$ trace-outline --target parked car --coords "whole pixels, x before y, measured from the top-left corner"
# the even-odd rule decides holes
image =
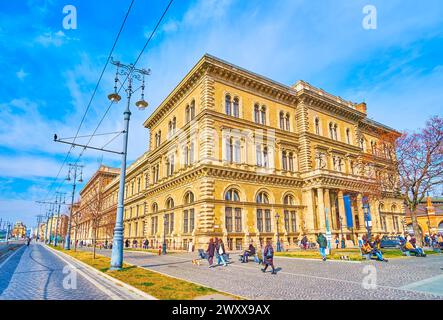
[[[383,236],[381,240],[380,247],[383,248],[399,248],[400,246],[400,238],[397,236],[387,237],[389,236]]]

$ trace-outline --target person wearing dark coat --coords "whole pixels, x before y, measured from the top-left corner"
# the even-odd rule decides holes
[[[128,248],[130,243],[129,240],[130,239],[126,239],[125,243],[125,247]]]
[[[252,243],[251,242],[247,250],[245,251],[242,257],[241,263],[247,263],[248,261],[248,257],[250,256],[254,256],[256,253],[256,249]]]
[[[209,241],[209,243],[207,251],[209,267],[212,268],[213,266],[213,259],[215,252],[215,245],[213,240],[212,237]]]
[[[276,273],[275,268],[273,264],[274,249],[273,248],[270,241],[268,239],[267,244],[264,250],[264,261],[265,267],[262,269],[261,270],[262,272],[266,272],[267,267],[270,266],[271,266],[272,270],[272,273],[271,274],[275,275]]]

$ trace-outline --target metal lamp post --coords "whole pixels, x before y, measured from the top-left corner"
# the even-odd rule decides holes
[[[166,236],[166,232],[167,222],[164,216],[163,221],[164,219],[163,233],[163,237],[162,250],[162,254],[167,254]]]
[[[76,164],[70,164],[69,167],[68,175],[66,179],[68,181],[70,181],[71,172],[73,172],[73,187],[71,197],[70,215],[69,216],[67,231],[64,248],[66,250],[70,250],[70,245],[71,239],[70,239],[72,224],[72,220],[73,210],[74,200],[76,185],[77,181],[80,183],[84,182],[83,181],[82,176],[82,168],[84,167]],[[77,180],[77,173],[79,169],[80,171],[80,178]]]
[[[144,109],[149,105],[144,99],[145,76],[150,74],[150,70],[140,69],[136,69],[133,64],[125,65],[118,61],[114,61],[111,57],[111,63],[117,67],[115,78],[114,92],[108,95],[109,100],[116,103],[121,100],[121,96],[118,93],[117,88],[117,84],[119,81],[118,75],[127,76],[128,85],[125,89],[127,96],[127,105],[124,114],[123,148],[119,186],[117,209],[112,251],[110,270],[121,270],[123,262],[123,232],[124,228],[123,224],[124,206],[124,195],[126,171],[127,148],[129,124],[131,112],[130,111],[130,103],[132,95],[138,89],[133,90],[132,84],[134,80],[142,81],[141,90],[141,100],[136,102],[136,106],[140,109]],[[121,83],[122,87],[125,83]]]
[[[341,247],[342,249],[345,248],[345,243],[343,231],[343,218],[341,215],[339,218],[340,222],[341,238]]]
[[[281,246],[279,234],[279,219],[280,217],[278,213],[275,216],[276,220],[277,234],[277,252],[281,252]]]

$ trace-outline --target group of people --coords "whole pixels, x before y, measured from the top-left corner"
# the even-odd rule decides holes
[[[400,245],[403,251],[408,251],[416,256],[425,257],[426,255],[423,250],[423,248],[419,247],[417,244],[416,238],[408,233],[405,237],[401,236],[399,237],[400,239]]]
[[[429,247],[443,249],[443,237],[442,233],[438,233],[438,234],[433,233],[433,234],[429,236],[429,234],[425,234],[424,238],[424,242],[427,247]]]
[[[270,240],[268,240],[266,246],[261,250],[257,251],[252,242],[250,244],[247,250],[244,251],[240,259],[242,263],[247,263],[249,258],[253,256],[257,258],[256,261],[264,266],[260,271],[265,272],[269,266],[273,269],[272,270],[271,274],[276,274],[276,270],[273,263],[274,251]],[[224,245],[223,240],[218,238],[212,239],[212,237],[209,241],[208,247],[205,253],[200,256],[203,259],[207,259],[209,264],[209,268],[213,268],[215,266],[214,261],[214,257],[218,258],[217,259],[217,265],[227,266],[229,261],[229,257],[226,253]]]
[[[361,250],[364,255],[374,256],[380,261],[388,262],[388,260],[384,258],[381,249],[381,240],[379,235],[375,236],[375,238],[372,242],[370,238],[369,240],[366,235],[363,235],[361,240],[362,240]]]

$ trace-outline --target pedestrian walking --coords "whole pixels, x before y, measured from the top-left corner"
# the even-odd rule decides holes
[[[227,265],[225,258],[225,250],[224,245],[222,239],[218,239],[217,243],[216,244],[217,262],[217,263],[219,266],[222,261],[225,268]]]
[[[214,240],[211,238],[210,238],[208,246],[207,252],[209,267],[212,268],[213,266],[213,259],[215,252],[215,247]]]
[[[325,236],[321,233],[319,233],[317,237],[317,242],[319,246],[319,250],[323,261],[326,261],[326,254],[327,240]]]
[[[126,239],[125,243],[125,247],[128,248],[129,248],[130,243],[129,240],[130,239]]]
[[[269,265],[272,269],[272,273],[271,274],[275,275],[276,273],[275,268],[273,262],[274,250],[271,244],[271,241],[269,240],[268,239],[267,244],[264,250],[264,262],[265,266],[261,271],[265,273]]]
[[[335,238],[336,249],[340,248],[339,247],[339,239],[338,234]]]

